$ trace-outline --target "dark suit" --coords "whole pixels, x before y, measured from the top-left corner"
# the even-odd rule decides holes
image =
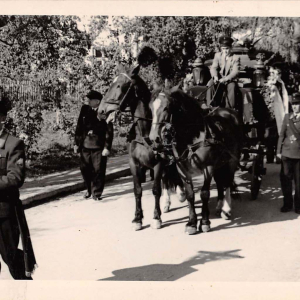
[[[16,209],[19,199],[19,189],[24,182],[25,176],[25,159],[24,142],[4,132],[0,139],[0,252],[3,260],[8,266],[11,274],[14,279],[31,279],[31,277],[27,278],[25,274],[24,252],[18,249],[20,234],[20,229],[18,223],[18,217],[16,213]]]
[[[79,148],[81,155],[81,172],[86,185],[89,192],[97,197],[101,196],[104,188],[107,159],[108,158],[101,155],[104,148],[110,150],[112,145],[113,135],[113,127],[112,123],[107,124],[104,120],[98,120],[97,115],[97,110],[92,109],[89,105],[83,105],[79,117],[75,133],[75,143]],[[94,132],[90,135],[87,135],[90,131]]]
[[[277,153],[282,155],[282,165],[280,175],[282,190],[284,198],[284,206],[291,209],[293,208],[293,201],[295,210],[300,210],[300,118],[296,118],[291,114],[286,114],[284,118],[277,146]],[[295,185],[295,195],[293,200],[292,180],[294,179]]]
[[[207,85],[209,88],[206,93],[207,103],[208,105],[219,106],[224,106],[230,108],[236,108],[237,102],[236,104],[237,85],[234,81],[238,76],[240,68],[240,60],[239,56],[230,54],[225,62],[221,52],[215,54],[213,62],[210,71],[212,77],[225,78],[226,82],[219,85],[218,91],[215,90],[219,83],[215,86],[213,78],[209,81]],[[217,101],[220,101],[223,95],[224,91],[226,92],[226,101],[225,105]],[[218,100],[213,102],[211,104],[212,100]],[[218,93],[215,95],[216,92]]]

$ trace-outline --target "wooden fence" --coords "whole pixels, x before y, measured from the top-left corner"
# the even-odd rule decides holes
[[[29,100],[37,101],[42,99],[51,101],[56,100],[59,96],[60,98],[66,95],[71,96],[77,100],[82,99],[82,94],[86,88],[83,84],[61,84],[58,86],[52,85],[47,82],[43,83],[39,83],[30,81],[16,81],[5,79],[0,79],[0,100],[5,94],[8,98],[14,96],[18,99]]]

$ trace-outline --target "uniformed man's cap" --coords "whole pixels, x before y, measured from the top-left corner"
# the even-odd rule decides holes
[[[5,102],[0,100],[0,113],[1,115],[5,115],[6,116],[8,112],[8,110],[7,105],[4,103]]]
[[[94,90],[92,90],[87,94],[87,98],[92,99],[96,99],[101,101],[102,99],[102,95],[101,93]]]
[[[233,39],[231,37],[227,36],[222,36],[221,38],[220,36],[219,43],[221,47],[231,47],[233,42]]]
[[[300,93],[294,93],[292,96],[292,104],[300,104]]]

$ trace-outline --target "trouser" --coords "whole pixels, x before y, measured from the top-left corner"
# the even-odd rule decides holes
[[[102,155],[102,149],[89,149],[83,148],[81,152],[81,163],[80,167],[82,175],[86,185],[88,192],[97,197],[101,196],[104,188],[105,182],[105,178],[107,161],[107,157]]]
[[[20,234],[17,219],[15,214],[11,212],[10,217],[0,218],[0,253],[3,260],[8,266],[9,270],[11,274],[14,279],[23,280],[30,280],[33,278],[25,276],[25,269],[24,254],[22,250],[18,249]],[[1,263],[0,265],[0,271],[1,269]]]
[[[235,109],[238,109],[237,96],[237,86],[236,82],[222,83],[214,83],[213,79],[211,79],[208,83],[207,85],[208,89],[206,94],[207,104],[208,105],[214,106],[218,106]]]
[[[293,208],[293,202],[295,210],[299,210],[300,208],[300,159],[294,159],[283,156],[282,157],[280,177],[281,184],[283,196],[284,196],[283,203],[284,206],[289,208]],[[294,178],[295,187],[295,191],[294,200],[293,197],[293,191],[292,182]]]

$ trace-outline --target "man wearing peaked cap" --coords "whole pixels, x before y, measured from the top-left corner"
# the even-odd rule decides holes
[[[233,39],[227,36],[222,36],[219,40],[221,51],[215,54],[213,62],[210,71],[212,78],[207,84],[208,88],[206,96],[208,105],[219,106],[223,106],[234,109],[238,107],[238,104],[236,100],[236,95],[237,85],[236,80],[238,76],[240,68],[240,60],[239,56],[231,54]],[[224,98],[225,104],[221,102]]]
[[[233,43],[233,39],[227,36],[224,36],[220,37],[219,41],[220,47],[231,47]]]
[[[300,214],[300,93],[297,93],[292,96],[292,106],[293,112],[285,115],[282,125],[277,146],[277,155],[281,160],[281,167],[280,178],[283,196],[283,207],[281,208],[281,212],[287,212],[294,209],[297,214]],[[295,194],[293,198],[293,190],[292,183],[293,179],[295,183]]]
[[[103,96],[102,95],[101,93],[94,90],[92,90],[87,94],[87,98],[91,99],[95,99],[101,101]]]
[[[31,274],[34,270],[36,264],[27,223],[21,201],[19,199],[19,188],[23,185],[25,178],[25,146],[22,140],[16,138],[7,133],[4,127],[8,110],[7,103],[4,103],[4,100],[0,100],[0,253],[4,262],[8,265],[9,270],[13,278],[21,280],[32,279]],[[23,251],[18,248],[20,233],[22,237]]]
[[[86,96],[88,99],[88,105],[83,105],[80,112],[75,133],[75,142],[74,151],[75,153],[80,152],[81,163],[80,167],[83,178],[87,187],[87,191],[84,197],[87,199],[92,196],[94,200],[100,200],[104,189],[107,160],[107,156],[109,155],[111,149],[113,137],[113,127],[112,122],[108,123],[104,120],[99,120],[97,117],[97,111],[102,99],[102,94],[92,89]]]

